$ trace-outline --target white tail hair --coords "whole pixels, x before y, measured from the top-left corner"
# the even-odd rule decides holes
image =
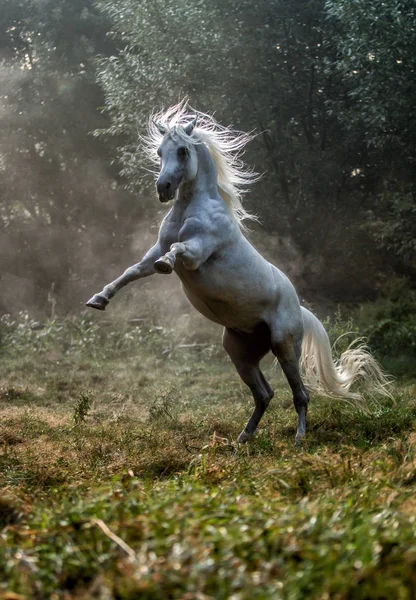
[[[381,367],[371,354],[361,338],[354,340],[347,350],[342,353],[339,359],[333,360],[331,347],[327,333],[322,323],[309,311],[302,306],[302,312],[304,327],[304,335],[301,359],[301,369],[305,384],[310,389],[327,396],[340,398],[365,410],[368,409],[363,395],[357,391],[350,391],[353,384],[360,380],[368,391],[392,398],[390,389],[391,382],[383,372]]]

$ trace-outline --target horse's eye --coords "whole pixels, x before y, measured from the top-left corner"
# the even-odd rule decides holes
[[[161,149],[159,148],[158,147],[157,152],[158,156],[161,157]]]
[[[182,146],[180,147],[179,147],[177,151],[180,158],[185,158],[187,155],[188,157],[188,150],[186,147]]]

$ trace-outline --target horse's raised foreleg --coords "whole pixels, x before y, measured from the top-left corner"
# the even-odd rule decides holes
[[[183,254],[186,250],[183,243],[176,243],[171,246],[170,251],[163,256],[158,258],[154,263],[154,267],[157,272],[161,274],[170,274],[173,272],[175,265],[177,256]]]
[[[170,251],[158,259],[155,263],[155,268],[158,273],[165,274],[170,274],[174,270],[176,259],[180,258],[186,269],[196,270],[205,259],[203,257],[203,248],[201,240],[191,240],[186,242],[179,242],[172,244]]]
[[[140,262],[130,267],[118,278],[104,287],[100,293],[93,296],[86,304],[87,306],[100,310],[104,310],[112,297],[123,287],[135,280],[152,275],[156,272],[154,264],[156,259],[160,256],[162,251],[158,242],[147,253]]]
[[[299,370],[299,362],[301,350],[301,337],[295,343],[293,335],[289,334],[285,337],[279,336],[278,340],[274,340],[272,335],[272,350],[278,360],[292,390],[294,405],[298,415],[298,423],[296,437],[296,442],[299,443],[306,433],[306,419],[309,400],[309,394],[302,381]]]
[[[269,351],[270,347],[269,336],[263,333],[243,334],[226,328],[224,331],[223,344],[244,383],[250,388],[255,402],[255,407],[247,424],[237,439],[239,443],[244,443],[249,441],[253,437],[258,425],[274,394],[273,390],[268,383],[260,369],[259,364],[262,357]]]
[[[179,258],[186,269],[195,270],[209,258],[218,246],[218,239],[214,232],[209,233],[205,224],[200,222],[199,219],[191,218],[185,222],[178,235],[179,241],[171,245],[170,251],[156,261],[155,266],[156,271],[163,274],[170,274],[174,269],[177,258]],[[218,224],[218,230],[220,230],[220,224]]]

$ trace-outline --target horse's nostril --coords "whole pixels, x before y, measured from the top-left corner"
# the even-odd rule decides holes
[[[157,187],[159,191],[168,191],[171,189],[172,185],[170,181],[159,181],[159,179],[156,183]]]

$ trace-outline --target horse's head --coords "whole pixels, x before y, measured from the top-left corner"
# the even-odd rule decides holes
[[[186,181],[190,181],[195,178],[197,170],[197,156],[195,146],[186,138],[190,137],[196,124],[197,118],[184,127],[176,127],[172,130],[167,130],[163,124],[156,124],[160,132],[164,137],[157,151],[161,161],[161,169],[156,183],[159,199],[162,203],[173,199],[180,185]]]

